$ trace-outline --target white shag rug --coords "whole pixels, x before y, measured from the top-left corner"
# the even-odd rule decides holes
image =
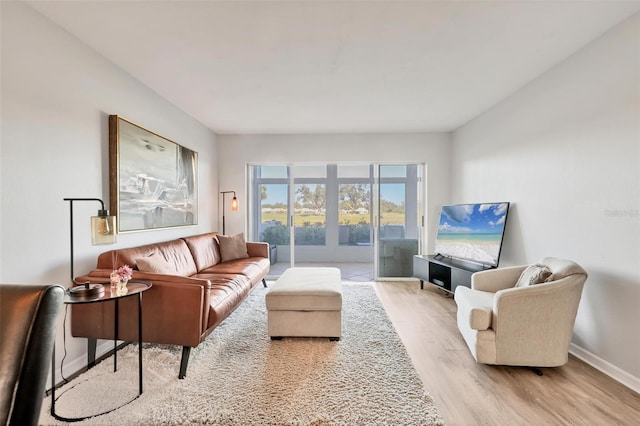
[[[280,341],[271,341],[267,335],[267,315],[264,296],[266,289],[259,287],[205,341],[192,350],[186,379],[177,379],[182,347],[143,344],[144,392],[140,397],[108,414],[88,419],[76,424],[115,425],[372,425],[440,425],[444,423],[436,407],[421,382],[402,343],[370,284],[344,284],[343,289],[343,338],[336,343],[323,338],[285,338]],[[108,410],[136,397],[138,382],[138,345],[130,345],[118,352],[118,372],[113,373],[113,356],[62,387],[57,393],[56,414],[67,417],[84,416]],[[50,416],[51,398],[45,398],[40,424],[62,424]]]

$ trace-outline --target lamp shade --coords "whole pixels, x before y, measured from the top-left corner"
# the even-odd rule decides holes
[[[239,207],[239,203],[237,198],[234,194],[234,196],[231,201],[231,210],[234,211],[238,211]]]
[[[91,216],[91,227],[92,245],[101,245],[112,244],[116,242],[116,233],[115,231],[116,227],[115,216],[109,216],[107,210],[99,210],[97,216]]]

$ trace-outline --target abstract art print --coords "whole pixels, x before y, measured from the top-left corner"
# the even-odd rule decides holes
[[[117,217],[118,232],[129,232],[172,227],[196,225],[198,208],[197,187],[197,153],[155,133],[141,127],[116,115],[110,115],[109,120],[110,195],[110,209]]]

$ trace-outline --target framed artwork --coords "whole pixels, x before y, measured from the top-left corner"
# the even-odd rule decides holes
[[[197,153],[153,132],[139,126],[116,115],[109,115],[110,205],[111,212],[117,217],[118,233],[130,232],[172,227],[196,225],[198,213],[197,180]]]

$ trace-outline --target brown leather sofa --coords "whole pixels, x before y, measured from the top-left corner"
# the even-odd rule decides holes
[[[265,278],[270,268],[268,243],[246,242],[248,257],[223,261],[216,233],[208,233],[165,242],[114,250],[103,253],[98,257],[97,268],[86,275],[75,279],[76,283],[108,283],[110,272],[126,264],[134,268],[132,280],[142,280],[152,282],[152,287],[142,296],[143,342],[177,345],[183,346],[179,378],[185,378],[190,350],[204,340],[224,319],[230,315],[261,281],[266,288]],[[89,364],[95,362],[95,339],[114,339],[114,301],[96,304],[72,304],[72,336],[89,338]],[[138,341],[137,310],[137,298],[125,298],[119,301],[118,328],[118,340]],[[176,270],[176,274],[141,272],[137,267],[135,260],[159,254]]]

